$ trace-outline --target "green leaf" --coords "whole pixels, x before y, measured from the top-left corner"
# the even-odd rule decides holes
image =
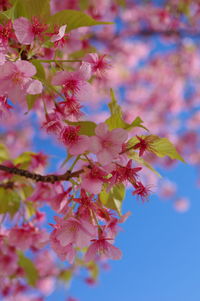
[[[27,18],[30,19],[34,16],[37,17],[39,17],[39,20],[45,21],[50,15],[50,7],[49,0],[16,0],[15,3],[15,18],[21,17],[22,16]]]
[[[111,97],[111,101],[108,105],[111,113],[111,116],[105,121],[108,126],[109,130],[112,130],[116,128],[122,128],[126,130],[130,130],[135,127],[141,127],[145,129],[145,130],[149,130],[142,125],[143,122],[141,118],[140,117],[136,117],[131,124],[126,123],[123,119],[122,114],[123,116],[122,111],[120,105],[118,105],[117,101],[114,94],[114,92],[111,88],[110,93]]]
[[[22,252],[18,252],[18,256],[19,258],[18,262],[19,266],[23,268],[28,282],[30,286],[35,286],[38,279],[38,273],[33,263],[30,259],[25,256],[24,255]]]
[[[129,158],[133,159],[133,160],[142,165],[146,167],[156,174],[157,176],[162,177],[151,165],[152,164],[150,164],[142,158],[140,157],[139,157],[138,153],[131,150],[132,151],[130,151],[127,153]]]
[[[0,190],[0,214],[10,213],[11,219],[19,209],[20,205],[20,198],[18,194],[18,193],[13,190],[9,189],[5,189],[1,187]]]
[[[121,215],[122,201],[124,200],[125,196],[125,188],[124,184],[118,184],[114,186],[113,186],[111,190],[107,193],[106,190],[102,190],[102,191],[100,194],[100,198],[101,202],[108,208],[117,211],[118,214]]]
[[[26,214],[28,218],[28,219],[32,217],[36,212],[36,210],[34,206],[33,202],[27,202],[25,203],[26,205],[25,209],[26,207]]]
[[[61,281],[65,282],[65,283],[70,281],[72,277],[72,272],[69,268],[68,270],[65,270],[60,273],[59,278]]]
[[[9,159],[9,154],[7,149],[5,145],[1,144],[0,145],[0,162],[2,162]]]
[[[79,4],[80,10],[86,10],[88,8],[89,4],[89,0],[79,0]]]
[[[96,123],[95,123],[91,121],[87,121],[73,122],[65,120],[65,121],[68,125],[79,126],[80,126],[80,129],[79,134],[84,135],[91,136],[95,135],[95,133]]]
[[[135,118],[131,124],[126,124],[128,125],[124,128],[127,130],[129,130],[135,127],[140,127],[146,130],[147,131],[149,130],[144,126],[142,125],[143,121],[139,116]]]
[[[171,158],[171,159],[175,159],[180,160],[180,161],[185,163],[184,159],[182,157],[177,151],[174,145],[166,138],[161,138],[157,137],[159,138],[155,140],[155,141],[151,143],[152,152],[158,156],[160,157],[164,157],[167,156]]]
[[[66,24],[67,26],[67,31],[72,31],[70,30],[74,29],[81,27],[84,27],[97,25],[110,24],[114,24],[110,22],[107,22],[97,21],[91,17],[80,11],[74,10],[63,10],[49,17],[48,21],[53,27],[55,24],[61,26]]]
[[[34,105],[38,98],[38,95],[32,95],[28,94],[26,97],[26,99],[28,110],[29,111],[34,107]],[[28,112],[24,113],[27,114]]]
[[[35,77],[39,80],[45,80],[46,76],[45,75],[45,71],[43,65],[37,60],[31,60],[31,62],[36,68],[37,72],[34,77]]]
[[[14,160],[14,164],[16,165],[20,164],[20,168],[24,168],[24,169],[28,168],[30,163],[32,159],[32,155],[35,153],[32,152],[25,152],[23,153]]]

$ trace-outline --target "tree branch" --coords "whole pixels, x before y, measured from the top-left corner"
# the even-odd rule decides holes
[[[0,170],[4,171],[8,173],[18,175],[27,178],[31,179],[37,182],[43,182],[52,183],[52,184],[59,181],[68,181],[72,178],[79,177],[80,174],[83,173],[84,170],[83,169],[77,170],[79,171],[72,172],[68,170],[63,174],[59,175],[52,174],[46,175],[42,175],[34,173],[32,173],[26,170],[14,167],[9,167],[2,165],[0,165]]]

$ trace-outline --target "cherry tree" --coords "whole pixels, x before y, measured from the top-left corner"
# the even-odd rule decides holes
[[[195,1],[169,1],[161,6],[148,2],[103,0],[95,1],[1,0],[0,5],[0,105],[1,128],[0,161],[0,216],[1,220],[0,237],[0,294],[4,300],[42,300],[53,291],[55,281],[67,282],[81,269],[86,269],[88,274],[87,280],[88,284],[94,283],[104,260],[121,259],[122,253],[114,243],[121,224],[130,216],[129,212],[121,212],[126,189],[132,190],[133,200],[147,201],[151,193],[155,192],[160,176],[153,166],[172,167],[178,159],[184,163],[184,158],[194,164],[199,165],[198,140],[198,99],[199,95],[198,76],[200,57],[194,38],[198,33],[200,7]],[[54,172],[48,173],[48,144],[42,153],[34,151],[36,137],[47,137],[65,151],[66,155],[58,160],[59,166]],[[174,184],[166,181],[158,193],[168,197],[176,193]],[[187,199],[175,198],[175,206],[179,211],[187,209]],[[184,129],[181,123],[180,115],[184,110],[190,112]],[[54,214],[54,223],[42,208],[47,208]],[[161,55],[162,46],[167,48],[166,53]]]

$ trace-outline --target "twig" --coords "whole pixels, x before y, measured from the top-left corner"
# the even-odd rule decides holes
[[[43,182],[52,183],[52,184],[59,181],[68,181],[72,178],[79,177],[80,174],[84,172],[84,170],[83,169],[77,170],[79,171],[72,172],[69,170],[67,170],[64,174],[58,175],[52,174],[46,175],[42,175],[34,173],[29,172],[29,171],[14,167],[9,167],[2,165],[0,165],[0,170],[4,171],[8,173],[18,175],[27,178],[31,179],[37,182]]]

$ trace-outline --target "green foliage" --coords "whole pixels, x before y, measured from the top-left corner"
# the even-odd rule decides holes
[[[4,161],[9,159],[9,154],[7,149],[5,145],[1,144],[0,145],[0,163],[2,163]]]
[[[161,175],[150,165],[152,164],[150,164],[142,158],[138,156],[140,155],[138,153],[131,150],[132,151],[127,152],[128,157],[131,159],[132,159],[141,165],[146,167],[156,174],[157,176],[161,177]]]
[[[72,271],[69,269],[65,269],[67,270],[62,271],[59,276],[59,280],[63,281],[64,283],[68,283],[71,279],[73,275],[72,276]]]
[[[18,256],[19,258],[18,262],[19,266],[23,268],[24,271],[28,282],[30,286],[35,286],[38,278],[38,273],[35,267],[35,266],[31,260],[25,256],[24,255],[22,252],[18,252]]]
[[[45,80],[46,76],[45,78],[45,71],[43,65],[37,60],[33,60],[35,59],[31,60],[31,63],[36,67],[37,73],[36,72],[35,77],[39,80]]]
[[[12,19],[15,19],[22,16],[27,18],[30,19],[34,16],[39,17],[40,20],[45,21],[50,15],[50,7],[49,0],[14,0],[13,2],[12,0],[13,6]]]
[[[158,137],[159,138],[154,141],[151,145],[153,149],[153,151],[151,151],[157,155],[157,156],[162,157],[167,156],[171,158],[171,159],[175,159],[180,160],[180,161],[185,163],[184,159],[181,156],[177,151],[173,144],[166,138],[162,138]]]
[[[2,214],[9,213],[11,218],[12,218],[19,209],[20,205],[20,198],[18,194],[18,193],[13,190],[9,189],[6,189],[2,187],[0,187],[0,214]]]
[[[113,186],[109,192],[105,191],[107,190],[102,190],[102,192],[100,194],[100,199],[104,206],[105,206],[110,209],[117,211],[118,214],[121,215],[122,201],[124,200],[125,196],[125,188],[124,184],[118,184],[114,186]]]
[[[65,121],[68,125],[79,126],[80,126],[80,129],[79,134],[84,135],[91,136],[95,135],[95,133],[96,123],[95,123],[91,121],[87,121],[73,122],[65,120]]]
[[[25,152],[23,153],[14,160],[14,164],[16,165],[20,165],[20,168],[26,169],[28,168],[30,163],[32,159],[32,155],[35,153],[32,152]]]
[[[38,98],[38,95],[32,95],[28,94],[26,97],[26,99],[28,110],[29,112],[34,106],[34,105]],[[27,111],[26,113],[28,113]]]
[[[167,156],[171,158],[172,159],[176,159],[182,161],[180,162],[185,162],[183,158],[181,156],[177,151],[174,145],[166,138],[162,138],[156,135],[147,135],[149,136],[142,135],[141,138],[144,139],[148,137],[150,138],[149,141],[149,146],[148,151],[152,153],[153,153],[159,157],[163,157]],[[128,142],[128,148],[135,145],[139,142],[137,138],[138,137],[132,137]],[[150,141],[151,139],[151,143]]]
[[[107,22],[97,21],[91,17],[80,11],[72,10],[63,10],[49,17],[48,21],[49,25],[50,23],[53,27],[55,24],[60,26],[63,25],[67,24],[67,31],[70,31],[77,28],[81,27],[85,27],[90,26],[108,24],[112,24],[111,22]]]
[[[112,130],[116,128],[122,128],[126,130],[130,130],[135,127],[140,127],[146,130],[148,130],[142,124],[143,122],[141,118],[140,117],[136,117],[131,124],[126,123],[123,119],[122,115],[122,111],[120,105],[118,105],[117,101],[114,94],[114,92],[111,88],[110,93],[111,97],[111,101],[108,105],[110,110],[111,115],[106,121],[107,126],[108,124],[109,130]]]

